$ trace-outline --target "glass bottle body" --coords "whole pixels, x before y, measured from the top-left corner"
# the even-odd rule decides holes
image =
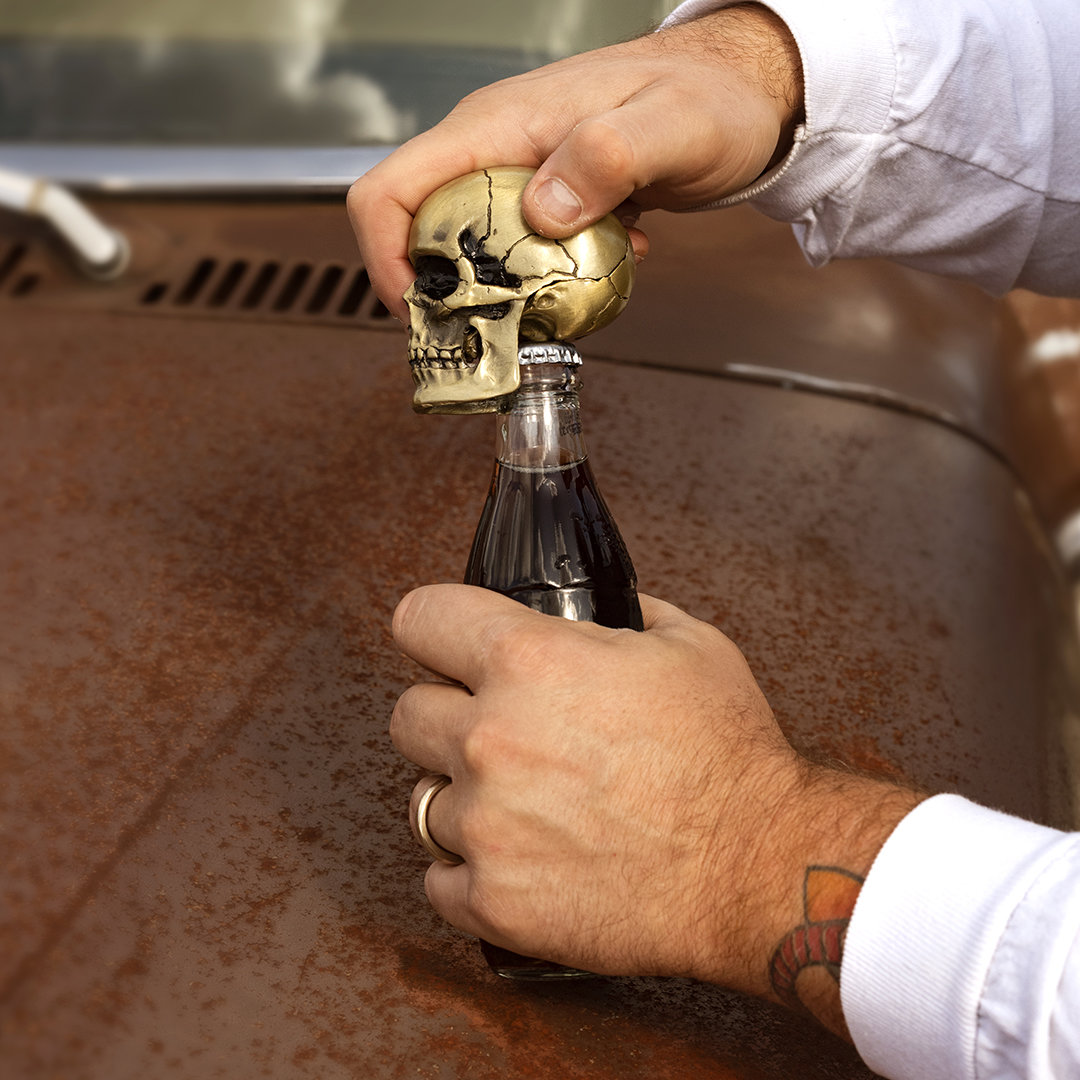
[[[581,429],[574,371],[561,365],[526,365],[522,367],[522,385],[499,420],[495,467],[488,495],[476,532],[465,573],[465,583],[480,585],[508,595],[527,606],[546,613],[613,627],[643,628],[634,570],[621,535],[593,477]]]
[[[522,365],[522,385],[499,418],[494,473],[466,567],[465,583],[490,588],[544,613],[617,628],[643,629],[634,569],[616,524],[599,491],[588,460],[580,422],[576,380],[573,368],[549,364]],[[492,970],[504,977],[523,980],[563,979],[589,976],[588,972],[517,954],[482,941],[482,950]]]

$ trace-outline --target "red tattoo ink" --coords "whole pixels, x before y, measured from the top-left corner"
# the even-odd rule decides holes
[[[847,928],[863,878],[837,867],[811,866],[806,869],[803,886],[803,908],[805,920],[782,939],[774,951],[769,968],[770,983],[777,996],[790,1005],[800,1004],[796,985],[800,972],[811,966],[823,966],[838,983]]]

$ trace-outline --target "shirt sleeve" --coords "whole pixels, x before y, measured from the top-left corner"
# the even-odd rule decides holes
[[[767,215],[792,224],[803,251],[814,266],[842,257],[885,256],[915,267],[970,280],[997,294],[1019,285],[1048,294],[1080,295],[1080,5],[1075,0],[764,0],[790,27],[804,68],[806,119],[786,160],[747,189],[702,209],[748,200]],[[672,13],[665,26],[726,6],[734,0],[689,0]]]
[[[900,823],[880,852],[860,893],[846,938],[840,986],[844,1015],[859,1053],[872,1069],[891,1080],[1068,1080],[1080,1076],[1080,834],[1063,833],[983,808],[957,796],[941,795],[925,801]]]

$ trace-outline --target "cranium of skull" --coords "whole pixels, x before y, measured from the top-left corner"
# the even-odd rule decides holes
[[[411,229],[409,254],[418,278],[405,294],[411,316],[409,356],[415,384],[414,409],[424,412],[494,412],[500,402],[520,385],[518,343],[568,340],[586,335],[610,323],[625,307],[634,278],[634,260],[626,231],[611,215],[566,240],[549,240],[532,231],[522,217],[521,196],[534,170],[503,166],[472,173],[437,189],[420,207]]]

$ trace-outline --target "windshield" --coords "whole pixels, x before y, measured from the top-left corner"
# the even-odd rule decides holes
[[[434,124],[465,94],[482,85],[563,56],[644,33],[676,5],[656,0],[557,0],[521,5],[495,0],[451,4],[441,0],[377,3],[372,0],[8,0],[0,5],[0,143],[244,146],[346,146],[395,144]]]

